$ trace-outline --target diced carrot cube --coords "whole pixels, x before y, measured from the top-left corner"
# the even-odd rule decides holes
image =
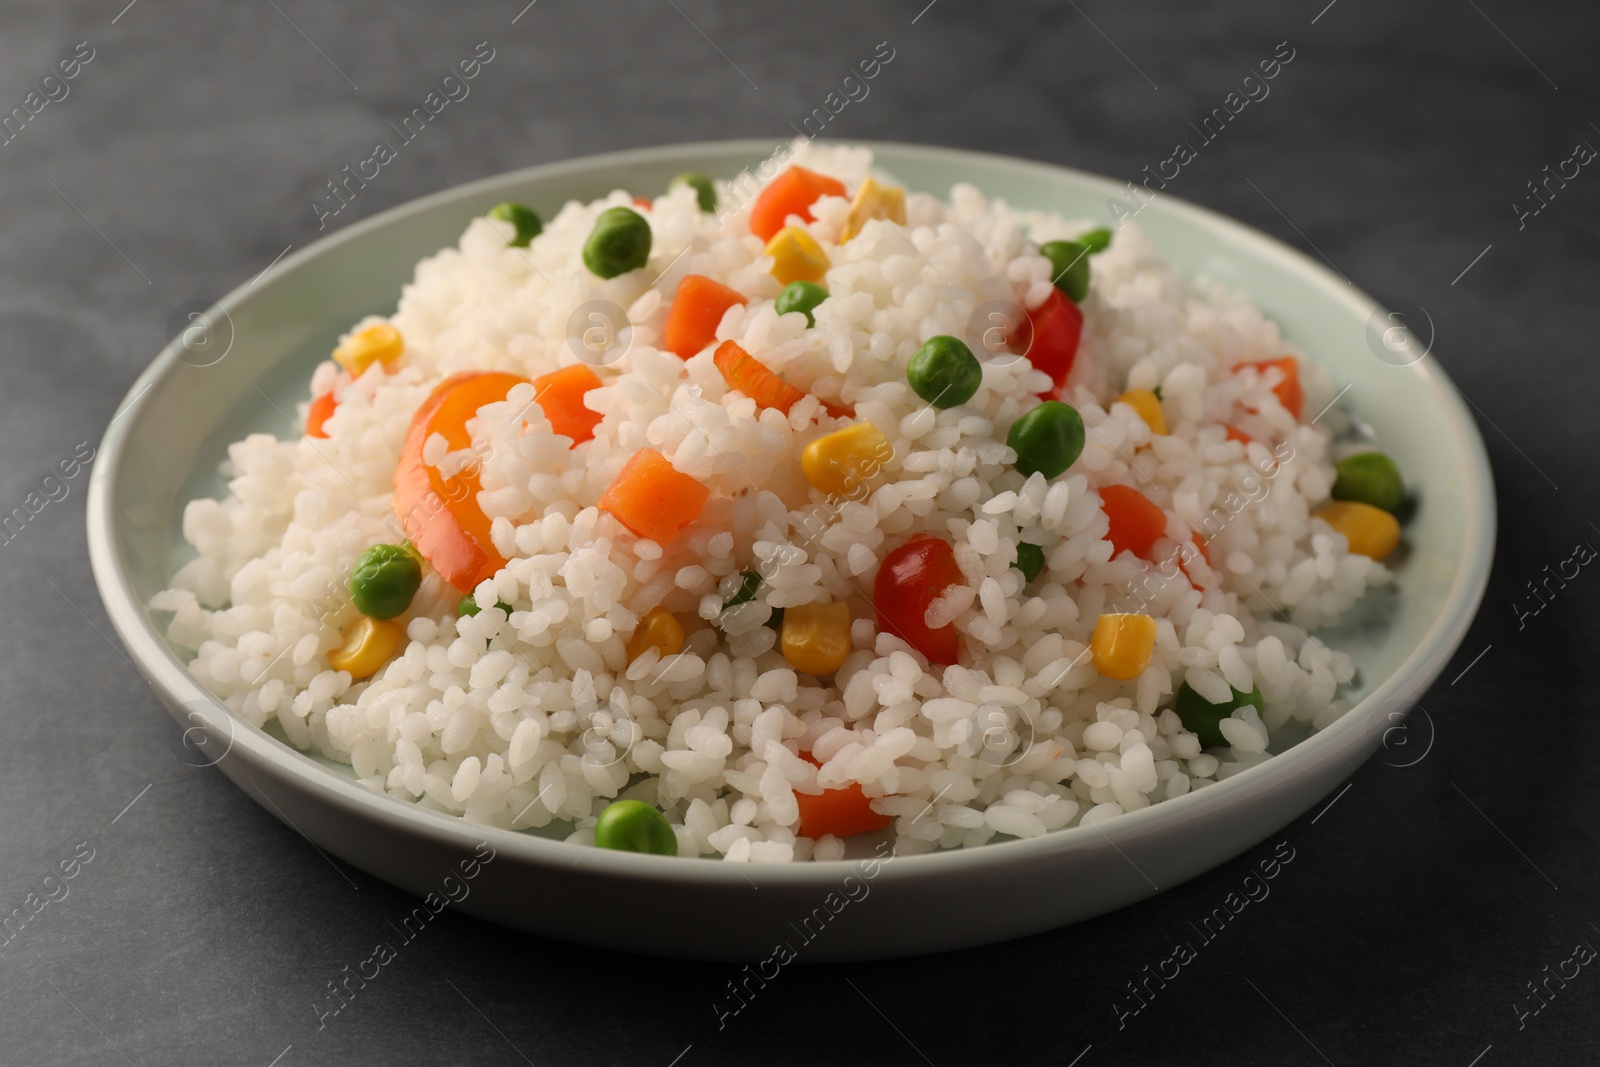
[[[602,420],[602,415],[584,405],[584,396],[603,383],[587,365],[575,364],[532,379],[536,389],[534,400],[542,409],[554,432],[572,439],[574,447],[593,438],[595,426]]]
[[[1275,367],[1282,372],[1282,380],[1271,388],[1281,404],[1296,420],[1300,419],[1304,403],[1304,392],[1300,382],[1297,358],[1290,356],[1286,356],[1273,359],[1241,364],[1240,367],[1253,367],[1263,373]]]
[[[662,347],[687,360],[714,341],[717,328],[729,307],[747,304],[747,297],[731,288],[702,275],[688,275],[679,284],[670,309],[664,330]]]
[[[873,810],[859,783],[851,783],[843,788],[829,789],[818,795],[795,793],[799,814],[798,836],[814,839],[827,835],[845,837],[886,828],[893,822],[892,817]]]
[[[762,190],[752,207],[750,217],[750,231],[764,242],[769,241],[783,228],[788,217],[794,215],[808,222],[814,220],[809,208],[815,201],[825,195],[844,197],[846,189],[841,181],[798,166],[793,166],[777,176]]]
[[[697,480],[676,470],[660,452],[652,448],[644,448],[633,455],[599,499],[599,506],[616,517],[623,525],[638,536],[665,545],[671,542],[682,528],[695,519],[710,496],[710,490]]]

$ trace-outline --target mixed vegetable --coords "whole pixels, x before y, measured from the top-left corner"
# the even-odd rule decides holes
[[[688,275],[680,283],[671,305],[663,334],[663,347],[686,360],[698,353],[715,339],[717,327],[730,307],[746,305],[749,300],[737,291],[702,275]]]
[[[1084,319],[1079,306],[1056,287],[1037,308],[1027,311],[1025,319],[1016,324],[1008,336],[1008,345],[1012,350],[1025,354],[1034,368],[1049,375],[1053,386],[1045,395],[1055,400],[1060,397],[1067,378],[1073,368],[1079,347]]]
[[[1074,304],[1081,304],[1087,295],[1090,282],[1090,268],[1088,258],[1092,251],[1086,245],[1073,241],[1058,240],[1045,243],[1039,247],[1040,253],[1050,260],[1053,271],[1052,281]]]
[[[846,190],[844,184],[838,180],[795,165],[773,178],[760,193],[752,206],[749,218],[750,231],[764,241],[770,241],[784,228],[789,217],[794,216],[805,222],[814,221],[810,208],[822,196],[844,197]]]
[[[964,404],[975,395],[982,381],[982,367],[967,345],[955,336],[941,335],[930,339],[921,346],[910,360],[907,370],[908,382],[917,395],[935,408],[946,409]]]
[[[609,804],[599,815],[594,830],[595,845],[602,848],[673,856],[677,854],[678,846],[675,832],[659,810],[638,800],[626,799]]]
[[[372,545],[357,558],[348,586],[356,613],[327,659],[355,681],[371,677],[396,655],[406,638],[405,620],[429,567],[461,594],[457,616],[478,615],[476,591],[507,564],[490,535],[491,523],[478,503],[479,471],[472,463],[447,475],[423,457],[429,442],[440,437],[451,454],[472,448],[469,420],[525,383],[552,430],[578,448],[593,439],[604,418],[586,399],[605,383],[595,369],[580,362],[531,379],[499,371],[466,371],[441,381],[416,412],[402,444],[394,478],[394,507],[408,541]],[[1091,259],[1112,242],[1108,229],[1038,245],[1054,282],[1046,298],[1013,324],[1007,341],[1051,382],[1038,402],[1012,419],[1006,437],[1018,473],[1055,480],[1074,466],[1085,448],[1087,430],[1067,387],[1078,354],[1092,281]],[[871,604],[876,632],[893,635],[936,666],[960,663],[962,646],[953,593],[970,583],[949,540],[923,531],[884,553],[873,578]],[[809,330],[830,294],[824,285],[830,254],[808,229],[818,198],[847,196],[845,183],[795,165],[771,181],[751,207],[749,231],[764,243],[773,276],[783,287],[772,304],[777,314],[803,314]],[[712,278],[691,273],[676,284],[659,345],[687,362],[708,351],[728,389],[787,416],[807,395],[734,340],[717,340],[725,317],[754,298]],[[839,398],[816,397],[811,433],[794,461],[802,477],[823,499],[863,500],[895,453],[887,435]],[[700,515],[712,491],[652,447],[639,447],[600,495],[597,505],[639,538],[667,547]],[[1381,560],[1397,547],[1406,490],[1395,462],[1381,452],[1363,451],[1339,461],[1330,500],[1314,514],[1355,552]],[[858,642],[850,602],[835,600],[768,609],[780,653],[796,672],[824,679],[840,669]],[[1112,552],[1154,563],[1158,542],[1176,530],[1209,565],[1208,543],[1133,485],[1109,484],[1097,489]],[[308,406],[305,434],[325,439],[346,389],[364,374],[391,372],[405,357],[405,340],[393,325],[379,321],[351,332],[331,353],[340,370]],[[905,364],[905,383],[929,406],[946,410],[968,404],[984,387],[985,365],[957,336],[929,336]],[[1150,667],[1159,625],[1148,613],[1107,611],[1096,619],[1087,651],[1098,674],[1125,683]],[[637,209],[617,206],[600,213],[582,250],[582,262],[597,278],[610,279],[646,266],[652,249],[652,225]],[[890,821],[855,784],[796,796],[802,836],[845,836],[884,828]],[[600,812],[594,842],[602,848],[675,855],[678,838],[658,809],[636,800],[619,800]],[[1225,745],[1220,724],[1241,707],[1263,708],[1257,688],[1214,704],[1185,683],[1176,695],[1176,713],[1205,746]],[[644,615],[625,642],[627,659],[676,657],[689,639],[684,619],[659,605]],[[868,179],[855,191],[838,243],[848,242],[874,221],[905,225],[905,191]],[[1234,368],[1257,376],[1283,411],[1298,422],[1306,402],[1297,359],[1286,355]],[[523,204],[495,205],[488,216],[509,225],[508,247],[526,248],[543,233],[540,215]],[[1159,438],[1169,432],[1161,391],[1134,388],[1116,397]],[[722,585],[723,613],[761,599],[765,579],[752,570],[728,575]],[[1022,542],[1012,565],[1029,584],[1043,574],[1053,545]],[[688,186],[702,211],[716,211],[717,189],[704,174],[682,174],[668,188]],[[1239,427],[1223,423],[1226,439],[1246,450],[1256,439]],[[516,607],[499,600],[494,606],[509,618]]]
[[[698,205],[704,213],[714,213],[717,203],[717,197],[712,180],[707,175],[696,173],[685,173],[677,176],[669,183],[669,189],[682,185],[695,189]]]
[[[472,444],[466,423],[485,405],[503,400],[513,387],[528,380],[505,372],[468,371],[452,375],[437,386],[415,415],[402,445],[394,481],[394,508],[405,531],[420,555],[450,584],[465,595],[499,571],[506,563],[490,537],[491,522],[476,503],[481,486],[477,469],[469,467],[448,477],[423,459],[424,447],[434,434],[442,437],[451,451],[463,450]]]
[[[930,626],[927,619],[930,607],[949,587],[963,584],[965,580],[949,541],[926,533],[914,535],[900,547],[889,552],[880,564],[874,586],[873,597],[878,629],[898,636],[934,663],[949,665],[958,662],[960,649],[959,634],[952,622]]]
[[[1017,558],[1013,566],[1022,573],[1025,581],[1031,583],[1043,570],[1045,566],[1045,556],[1042,546],[1026,542],[1021,542],[1016,549]]]
[[[542,219],[531,209],[515,202],[503,202],[490,209],[488,217],[510,223],[513,228],[513,235],[509,243],[510,247],[526,248],[542,231]]]
[[[648,259],[652,244],[652,235],[648,222],[634,210],[624,207],[613,207],[602,213],[583,249],[582,255],[585,266],[598,277],[609,279],[644,266]]]
[[[815,326],[814,311],[829,295],[826,289],[813,281],[797,281],[787,284],[775,300],[774,309],[780,314],[799,312],[806,317],[808,329]]]
[[[1046,400],[1017,419],[1008,433],[1007,443],[1016,453],[1015,467],[1024,474],[1042,473],[1046,479],[1052,479],[1065,471],[1077,460],[1085,445],[1085,428],[1078,410],[1065,403],[1054,400]]]
[[[1220,723],[1231,716],[1234,711],[1245,706],[1254,708],[1259,715],[1263,708],[1263,699],[1258,687],[1246,693],[1234,688],[1230,699],[1222,703],[1212,703],[1186,682],[1180,686],[1176,701],[1175,709],[1186,729],[1196,734],[1204,747],[1222,746],[1228,743],[1220,729]]]
[[[354,606],[363,614],[377,620],[387,620],[402,614],[407,610],[422,581],[421,561],[409,546],[378,544],[369,548],[358,558],[355,569],[349,581],[349,588]]]
[[[680,472],[657,450],[645,446],[632,456],[601,496],[598,502],[600,508],[612,515],[637,536],[665,545],[673,541],[681,528],[694,520],[710,496],[710,490],[696,479]]]

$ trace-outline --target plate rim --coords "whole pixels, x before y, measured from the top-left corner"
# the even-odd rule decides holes
[[[241,719],[199,683],[158,632],[136,595],[115,534],[121,520],[110,506],[125,453],[124,444],[155,387],[182,365],[174,338],[133,382],[105,430],[87,491],[87,535],[92,571],[110,620],[135,665],[170,707],[198,705],[223,721],[230,746],[221,760],[239,758],[259,771],[348,813],[467,852],[485,839],[502,854],[533,866],[587,867],[607,877],[716,886],[745,886],[753,879],[778,884],[831,886],[864,861],[859,858],[780,864],[729,865],[707,857],[649,857],[592,848],[478,823],[389,797],[335,772]],[[1496,498],[1487,450],[1475,421],[1436,356],[1402,368],[1419,377],[1450,423],[1457,455],[1461,457],[1468,518],[1461,559],[1444,602],[1410,656],[1336,722],[1272,758],[1203,789],[1095,824],[978,846],[896,857],[877,877],[902,880],[1029,865],[1049,857],[1135,841],[1185,821],[1205,820],[1349,750],[1372,740],[1372,722],[1380,712],[1410,708],[1441,674],[1467,635],[1486,591],[1497,533]],[[403,219],[478,191],[609,167],[657,163],[679,157],[725,155],[755,164],[788,141],[752,138],[670,144],[587,155],[494,174],[409,200],[316,240],[268,268],[267,276],[242,282],[214,304],[227,313],[304,265]],[[1365,318],[1384,309],[1376,300],[1314,259],[1266,233],[1209,208],[1163,192],[1162,210],[1224,234],[1254,254],[1310,276],[1332,298]],[[820,144],[853,146],[941,164],[969,161],[1072,182],[1112,198],[1125,190],[1113,179],[1059,164],[1003,154],[892,141],[823,139]]]

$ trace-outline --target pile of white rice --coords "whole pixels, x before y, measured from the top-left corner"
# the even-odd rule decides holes
[[[1036,306],[1050,293],[1050,267],[1036,243],[1082,233],[1090,225],[1011,208],[961,184],[947,201],[911,194],[904,228],[878,220],[839,246],[848,201],[822,198],[808,228],[832,258],[814,328],[772,309],[780,287],[743,210],[723,218],[699,211],[692,188],[674,188],[646,211],[655,239],[648,267],[604,282],[584,269],[579,253],[598,213],[648,189],[565,205],[527,251],[507,247],[508,225],[478,218],[458,244],[421,262],[392,319],[407,347],[394,374],[375,366],[344,391],[325,440],[252,435],[229,450],[230,496],[188,505],[183,532],[199,553],[154,600],[197,678],[251,725],[277,722],[291,743],[348,763],[373,790],[498,827],[563,827],[573,843],[591,843],[595,815],[620,794],[659,804],[677,830],[680,853],[762,863],[842,857],[842,840],[797,838],[797,795],[859,782],[886,815],[900,855],[1036,835],[1134,810],[1208,785],[1268,758],[1269,734],[1293,719],[1321,729],[1348,709],[1335,693],[1353,675],[1349,658],[1309,636],[1390,576],[1310,513],[1332,486],[1329,417],[1304,426],[1281,409],[1262,374],[1234,366],[1295,352],[1247,299],[1181,277],[1130,224],[1093,260],[1083,344],[1066,392],[1089,428],[1083,456],[1054,482],[1014,471],[1005,432],[1050,382],[1023,359],[991,359],[969,404],[938,412],[910,391],[905,366],[922,341],[939,334],[966,336],[975,307],[996,299]],[[467,369],[504,369],[531,377],[577,361],[565,334],[574,308],[600,298],[628,309],[632,345],[588,399],[604,416],[593,441],[572,450],[550,431],[524,385],[473,423],[487,511],[507,567],[475,591],[479,615],[456,619],[457,594],[430,569],[406,619],[410,641],[389,665],[361,684],[327,665],[355,611],[344,589],[356,557],[372,543],[401,541],[390,494],[397,456],[412,415],[443,376]],[[838,426],[808,397],[785,416],[730,393],[707,350],[687,362],[656,348],[677,283],[689,273],[713,276],[750,297],[718,329],[797,387],[850,403],[891,440],[894,455],[862,501],[828,505],[799,473],[803,444]],[[963,633],[960,666],[939,667],[875,626],[870,596],[879,559],[918,530],[949,539],[966,580],[931,610]],[[639,539],[594,505],[625,460],[648,444],[712,489],[712,501],[670,546]],[[796,674],[776,648],[769,611],[822,599],[850,602],[855,651],[831,680]],[[1171,517],[1155,558],[1168,560],[1193,531],[1207,532],[1214,570],[1196,559],[1180,574],[1112,551],[1096,485],[1133,484]],[[1098,614],[1142,610],[1159,620],[1154,660],[1129,683],[1101,677],[1086,650]],[[1221,726],[1230,746],[1206,751],[1170,708],[1183,681],[1216,702],[1259,685],[1266,710],[1242,709]],[[663,604],[690,629],[683,652],[663,663],[653,649],[629,665],[623,646],[640,617]],[[872,170],[868,151],[796,144],[796,161],[858,185]],[[1128,406],[1110,404],[1125,388],[1159,388],[1170,435],[1156,437]],[[1301,359],[1307,419],[1334,398],[1324,371]],[[1045,546],[1047,569],[1029,586],[1013,565],[1019,541]],[[722,612],[744,570],[769,573],[758,601]],[[1224,439],[1225,421],[1256,438],[1249,446]],[[336,366],[318,367],[312,392],[326,390]],[[465,459],[432,451],[446,472]]]

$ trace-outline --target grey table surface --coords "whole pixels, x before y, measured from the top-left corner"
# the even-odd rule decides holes
[[[0,511],[24,502],[59,462],[96,442],[128,386],[169,336],[174,311],[218,296],[318,236],[312,198],[482,40],[497,50],[494,65],[334,222],[337,227],[444,186],[518,167],[618,148],[736,136],[785,137],[882,40],[896,57],[826,132],[998,151],[1136,179],[1286,40],[1295,59],[1168,190],[1246,221],[1320,258],[1432,333],[1437,357],[1476,406],[1500,491],[1501,538],[1489,595],[1464,647],[1411,722],[1324,808],[1281,833],[1297,856],[1258,901],[1136,1013],[1126,987],[1228,894],[1275,841],[1143,904],[1073,927],[1002,945],[908,961],[790,968],[778,986],[720,1029],[711,1008],[735,969],[609,954],[525,936],[447,912],[340,1013],[319,1023],[313,1003],[411,905],[404,895],[315,851],[212,770],[176,758],[175,729],[110,635],[85,559],[82,473],[0,552],[0,914],[52,898],[0,947],[0,1064],[470,1064],[963,1063],[1585,1064],[1600,1061],[1600,976],[1551,977],[1600,940],[1596,853],[1596,578],[1585,570],[1535,615],[1527,586],[1586,541],[1598,545],[1594,350],[1600,179],[1583,172],[1535,202],[1529,185],[1599,138],[1593,4],[1454,0],[1388,6],[1339,0],[975,5],[964,0],[741,5],[669,0],[624,7],[551,0],[452,4],[251,0],[230,4],[4,1],[0,13],[0,113],[38,109],[0,149]],[[65,86],[40,80],[73,54],[89,57]],[[76,877],[44,883],[65,862]]]

